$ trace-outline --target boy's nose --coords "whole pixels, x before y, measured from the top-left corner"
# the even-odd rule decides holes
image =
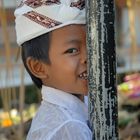
[[[81,63],[87,64],[87,50],[85,50],[82,52],[81,59]]]

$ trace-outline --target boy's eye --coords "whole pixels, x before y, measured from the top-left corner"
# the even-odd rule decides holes
[[[65,53],[78,53],[80,51],[76,48],[72,48],[68,49]]]

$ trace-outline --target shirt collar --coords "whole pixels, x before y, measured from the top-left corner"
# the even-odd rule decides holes
[[[79,114],[82,118],[82,119],[86,121],[88,118],[88,112],[87,107],[84,102],[83,102],[75,96],[66,92],[53,88],[45,86],[42,86],[42,99],[53,104],[66,108],[66,109],[74,111],[74,112]]]

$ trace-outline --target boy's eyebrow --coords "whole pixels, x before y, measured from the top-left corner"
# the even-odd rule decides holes
[[[73,39],[66,41],[65,44],[71,44],[72,43],[81,44],[81,41],[78,39]]]

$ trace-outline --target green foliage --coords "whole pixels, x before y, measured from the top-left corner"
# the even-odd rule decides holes
[[[39,103],[40,102],[41,94],[39,90],[33,85],[29,86],[26,86],[25,91],[25,103],[28,104],[35,103]]]

